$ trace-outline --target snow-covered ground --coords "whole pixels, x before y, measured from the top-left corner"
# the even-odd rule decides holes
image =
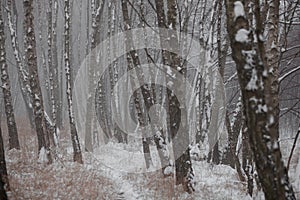
[[[262,192],[255,191],[252,198],[247,193],[247,185],[239,180],[236,170],[226,165],[214,165],[210,164],[205,161],[193,161],[193,166],[195,173],[195,191],[192,195],[184,192],[181,186],[174,186],[172,177],[163,178],[159,169],[159,163],[157,153],[153,146],[152,151],[153,165],[149,171],[145,169],[141,145],[131,143],[127,145],[123,144],[110,143],[95,149],[93,153],[83,153],[84,164],[82,165],[72,162],[72,146],[68,137],[61,140],[56,160],[50,165],[46,165],[38,163],[38,157],[36,153],[36,141],[35,137],[25,137],[22,139],[22,151],[11,150],[6,152],[6,158],[11,190],[8,194],[11,199],[124,199],[128,200],[143,199],[241,199],[264,199]],[[300,164],[298,163],[299,155],[294,155],[293,163],[290,176],[296,192],[300,190],[299,171],[296,175],[296,167],[300,168]]]

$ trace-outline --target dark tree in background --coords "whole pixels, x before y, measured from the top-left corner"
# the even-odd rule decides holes
[[[9,149],[20,149],[20,146],[18,136],[17,128],[15,120],[13,105],[12,100],[10,83],[9,76],[8,67],[6,61],[5,43],[4,24],[2,16],[2,5],[0,2],[0,72],[2,85],[2,89],[4,97],[4,103],[6,118],[8,130],[9,140]]]
[[[47,162],[51,163],[52,161],[49,146],[50,146],[49,141],[49,137],[45,121],[44,114],[43,98],[40,86],[38,72],[38,67],[36,49],[36,43],[34,27],[33,19],[34,21],[33,10],[33,0],[24,0],[25,22],[24,20],[25,36],[26,60],[28,65],[30,88],[32,105],[34,112],[35,126],[38,139],[38,146],[40,161]],[[46,154],[47,158],[44,157]]]

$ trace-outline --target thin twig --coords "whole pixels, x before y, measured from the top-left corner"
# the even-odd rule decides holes
[[[300,132],[300,123],[298,129],[298,130],[296,135],[294,141],[290,154],[288,161],[287,168],[288,171],[289,169],[289,168],[292,156],[296,146],[297,140],[299,136]]]

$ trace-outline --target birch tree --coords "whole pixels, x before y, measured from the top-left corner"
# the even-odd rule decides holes
[[[49,137],[44,116],[43,98],[39,81],[38,70],[37,58],[36,47],[36,41],[34,27],[33,4],[33,0],[23,0],[24,5],[25,19],[24,23],[25,35],[24,39],[25,43],[26,55],[25,53],[27,64],[28,64],[29,78],[30,88],[31,100],[34,113],[35,125],[37,135],[38,139],[39,161],[48,163],[52,162],[49,146],[50,146],[49,141]]]
[[[64,17],[65,21],[64,28],[64,40],[65,50],[64,54],[66,82],[66,93],[68,106],[69,118],[70,129],[71,133],[71,137],[73,148],[73,157],[74,161],[79,163],[83,163],[81,149],[76,127],[75,123],[73,107],[72,92],[72,79],[71,66],[72,68],[71,61],[72,56],[71,52],[72,52],[70,43],[71,39],[71,15],[70,2],[69,0],[65,0],[64,3]]]
[[[8,68],[6,61],[5,43],[4,24],[2,16],[2,9],[0,8],[0,70],[2,86],[2,89],[4,97],[4,103],[6,118],[8,130],[9,140],[9,149],[14,149],[12,148],[20,149],[20,145],[19,142],[17,129],[12,101],[10,82]],[[2,5],[0,5],[1,8]]]
[[[170,93],[168,96],[168,118],[169,122],[168,126],[170,133],[170,137],[173,138],[177,134],[179,134],[178,139],[173,141],[173,148],[175,160],[176,184],[183,184],[184,190],[190,193],[194,190],[192,182],[194,174],[190,157],[189,147],[183,153],[179,146],[184,146],[190,142],[188,136],[183,133],[177,133],[179,125],[183,127],[183,130],[188,133],[187,116],[186,110],[180,109],[180,105],[175,96]],[[180,57],[171,51],[179,52],[179,40],[178,35],[174,33],[166,37],[160,34],[160,40],[162,52],[162,61],[164,65],[167,65],[184,76],[186,76],[187,69],[183,68]],[[166,2],[157,0],[155,0],[156,11],[157,17],[157,23],[160,28],[168,28],[174,31],[178,30],[177,29],[177,18],[178,6],[176,1],[170,0]],[[185,91],[181,87],[179,96],[185,96]],[[167,78],[167,83],[174,84],[174,80]],[[171,73],[170,77],[175,77],[177,76]],[[164,50],[166,46],[169,47],[168,51]],[[165,136],[161,135],[164,140],[166,140]],[[168,9],[165,12],[165,6]],[[182,119],[180,115],[184,117]]]
[[[132,48],[133,41],[133,37],[131,32],[126,33],[126,47],[129,53],[127,53],[126,58],[127,60],[128,70],[135,69],[138,79],[139,85],[142,85],[145,79],[142,71],[140,68],[141,63],[138,55],[137,51]],[[142,90],[138,90],[134,95],[134,104],[136,111],[137,116],[139,119],[140,126],[145,126],[149,120],[143,112],[143,102],[148,109],[150,107],[149,100],[154,98],[150,96],[150,92],[145,90],[143,87]],[[150,146],[150,140],[147,136],[143,136],[142,141],[144,157],[146,163],[146,167],[149,168],[152,164],[152,160],[151,158],[149,144]],[[129,17],[129,13],[127,4],[127,0],[122,0],[121,3],[123,20],[124,22],[124,27],[125,31],[129,31],[131,26],[131,21]],[[155,139],[162,167],[162,173],[164,170],[165,166],[167,166],[169,161],[164,155],[163,157],[162,149],[165,149],[165,147],[159,146],[157,138]],[[135,84],[131,78],[131,81],[132,86]]]
[[[248,21],[247,17],[245,13],[244,4],[240,1],[226,0],[227,28],[231,42],[232,56],[235,62],[242,94],[242,100],[244,107],[244,113],[249,135],[250,146],[253,153],[257,171],[266,199],[295,199],[295,195],[292,187],[290,183],[286,168],[283,163],[278,138],[278,129],[274,120],[277,118],[276,105],[275,101],[269,101],[272,81],[279,81],[272,78],[272,73],[266,59],[265,41],[263,37],[263,24],[259,1],[253,1],[255,8],[254,12],[255,26],[251,26]],[[278,91],[271,96],[278,99]]]
[[[53,20],[52,31],[52,40],[51,44],[52,52],[52,64],[53,64],[52,68],[53,68],[50,72],[51,75],[52,73],[53,83],[53,87],[54,93],[53,95],[55,99],[54,99],[56,106],[55,119],[57,120],[54,120],[54,116],[52,116],[57,128],[62,128],[62,120],[63,122],[62,115],[63,110],[62,107],[62,96],[64,96],[60,94],[60,91],[62,87],[62,81],[59,81],[59,74],[58,55],[57,42],[58,38],[57,34],[58,28],[57,29],[58,17],[58,2],[57,0],[53,0],[53,9],[52,16]]]
[[[20,86],[23,99],[25,103],[26,108],[31,125],[32,129],[33,128],[35,127],[34,122],[34,114],[31,101],[31,93],[29,81],[28,72],[25,68],[23,60],[22,61],[23,56],[20,51],[20,48],[18,40],[17,30],[19,17],[17,11],[16,4],[15,0],[7,0],[7,5],[6,9],[7,15],[7,22],[9,29],[11,40],[12,47],[16,64],[18,71],[18,75],[19,79],[18,79]]]
[[[51,139],[54,146],[56,146],[58,141],[57,134],[57,98],[55,97],[56,91],[58,88],[58,77],[58,67],[53,65],[53,55],[52,51],[53,47],[53,32],[52,15],[52,10],[53,4],[52,0],[49,0],[49,6],[47,11],[48,25],[48,33],[47,42],[48,48],[47,52],[49,76],[49,86],[50,106],[50,111],[52,120],[52,124],[49,124],[50,128]]]
[[[93,50],[100,42],[100,34],[101,30],[100,29],[101,25],[100,22],[102,14],[104,7],[105,1],[100,2],[100,0],[92,0],[91,4],[92,14],[92,27],[91,46],[91,50]],[[85,126],[85,150],[88,151],[92,151],[93,149],[92,137],[93,133],[93,126],[95,117],[92,115],[95,115],[95,112],[93,111],[92,102],[95,99],[90,95],[89,95],[87,101],[86,123]],[[88,70],[89,76],[88,94],[92,94],[92,90],[95,90],[96,86],[95,73],[95,71],[93,63],[89,66]],[[95,61],[95,57],[91,58],[91,62]]]

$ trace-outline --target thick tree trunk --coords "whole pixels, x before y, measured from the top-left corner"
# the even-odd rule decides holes
[[[5,200],[7,200],[8,199],[7,194],[5,188],[5,184],[2,180],[1,178],[0,180],[0,199]]]
[[[6,190],[10,190],[8,177],[6,165],[5,156],[3,140],[1,128],[0,126],[0,199],[7,199],[6,194]]]
[[[0,72],[2,85],[2,89],[4,97],[4,102],[6,117],[8,129],[9,141],[9,149],[14,149],[12,148],[20,149],[20,145],[19,142],[17,129],[12,101],[11,90],[10,85],[9,74],[7,65],[6,61],[5,42],[4,25],[2,17],[2,10],[0,7]]]
[[[66,85],[66,91],[68,107],[71,136],[72,143],[73,147],[73,157],[74,161],[79,163],[83,163],[81,149],[76,127],[74,117],[73,111],[72,92],[72,86],[71,59],[71,49],[70,45],[71,37],[71,19],[70,2],[69,0],[65,0],[64,3],[65,3],[64,7],[65,15],[65,24],[64,28],[65,40],[65,50],[64,57],[65,63]]]
[[[260,6],[258,0],[255,1],[255,20],[256,22],[255,33],[251,32],[247,18],[244,12],[244,6],[241,1],[226,0],[227,22],[227,29],[230,37],[232,52],[232,56],[236,64],[240,86],[242,91],[242,99],[244,107],[244,113],[249,134],[250,145],[254,156],[259,179],[261,183],[266,199],[295,199],[295,195],[289,180],[286,168],[283,162],[278,140],[278,127],[275,120],[278,116],[276,110],[276,103],[268,100],[270,98],[269,94],[272,89],[271,85],[274,80],[272,77],[270,69],[266,63],[265,56],[266,52],[264,46],[265,44],[262,38],[262,32],[263,28],[260,13]],[[257,37],[257,45],[254,44],[253,36]],[[278,92],[271,96],[278,99]]]
[[[36,131],[38,139],[38,147],[40,159],[39,160],[43,162],[48,162],[48,163],[52,162],[51,157],[49,146],[49,136],[47,133],[46,125],[44,115],[43,99],[39,81],[37,62],[36,45],[35,34],[34,29],[33,18],[34,20],[33,13],[33,0],[24,0],[24,5],[25,19],[24,23],[25,31],[25,37],[26,59],[28,64],[29,74],[29,79],[31,95],[31,100],[34,112],[35,123]],[[45,153],[46,151],[47,156],[47,160],[41,160],[42,155],[41,154]]]

